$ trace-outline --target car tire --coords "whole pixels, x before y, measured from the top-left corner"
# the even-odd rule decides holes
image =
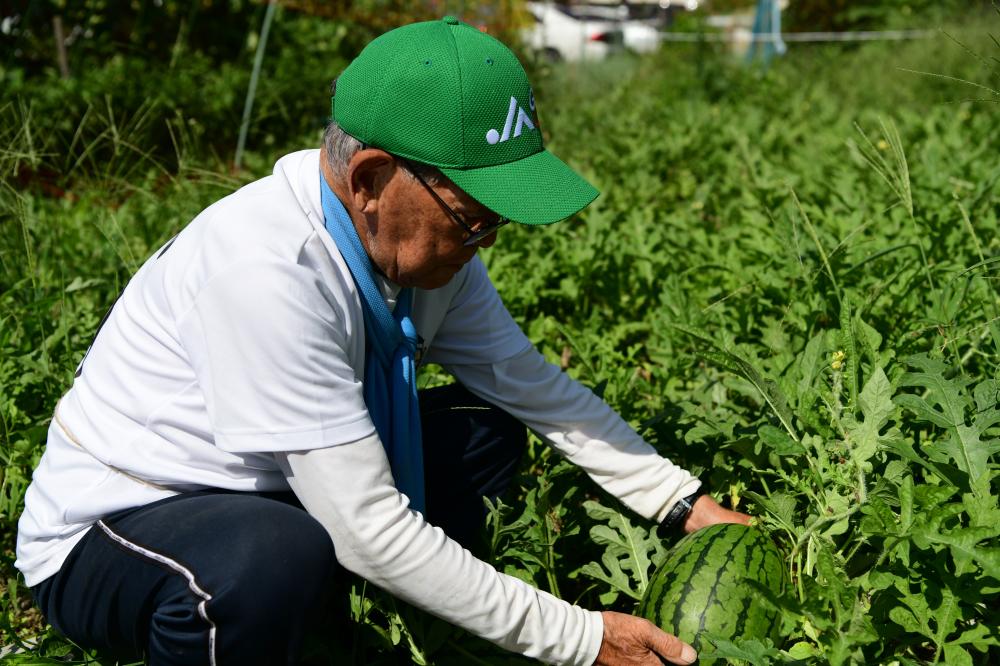
[[[563,56],[558,50],[552,47],[545,47],[540,53],[540,58],[545,62],[549,64],[555,64],[563,61]]]

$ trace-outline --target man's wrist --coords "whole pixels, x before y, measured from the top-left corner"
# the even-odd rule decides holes
[[[704,485],[691,494],[678,500],[670,510],[665,518],[661,521],[661,525],[669,529],[673,529],[678,528],[683,525],[691,510],[698,498],[705,494]]]

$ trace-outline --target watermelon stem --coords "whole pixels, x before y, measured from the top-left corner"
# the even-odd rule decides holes
[[[561,599],[556,569],[554,543],[555,539],[551,533],[548,518],[547,516],[543,521],[545,532],[546,574],[549,585],[549,591],[556,597]]]
[[[859,467],[858,472],[857,504],[849,509],[827,516],[820,516],[801,534],[792,550],[791,557],[794,558],[817,530],[821,527],[827,524],[833,524],[845,519],[849,518],[860,510],[863,505],[867,502],[867,493],[864,470]]]
[[[794,555],[792,557],[795,561],[797,574],[795,577],[796,585],[800,604],[805,602],[804,573],[802,563],[802,554],[798,552],[798,556]]]

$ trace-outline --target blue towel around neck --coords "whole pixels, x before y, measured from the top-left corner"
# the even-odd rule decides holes
[[[409,497],[411,508],[422,513],[425,507],[422,441],[414,359],[417,343],[417,333],[410,317],[413,298],[412,289],[406,288],[398,294],[396,307],[390,311],[376,282],[374,267],[362,244],[351,219],[343,205],[333,192],[321,172],[320,177],[325,224],[348,266],[360,294],[366,335],[364,396],[367,407],[387,454],[398,489]]]

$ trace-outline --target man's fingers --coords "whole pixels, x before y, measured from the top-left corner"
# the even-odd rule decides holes
[[[664,659],[673,664],[684,665],[693,663],[697,658],[697,653],[693,648],[674,636],[664,632],[647,619],[611,611],[602,611],[604,623],[604,639],[594,666],[653,666],[661,664]]]
[[[697,658],[697,653],[694,648],[676,637],[659,629],[650,623],[651,628],[648,646],[653,651],[671,663],[685,665],[693,663]]]

